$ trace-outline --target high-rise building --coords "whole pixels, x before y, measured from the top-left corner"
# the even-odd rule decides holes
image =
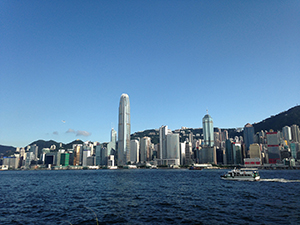
[[[129,96],[126,94],[122,94],[120,99],[119,110],[119,114],[118,135],[118,166],[121,166],[126,165],[127,162],[130,161],[130,107]]]
[[[292,140],[291,129],[289,126],[286,126],[282,128],[282,132],[284,140],[288,141]]]
[[[112,127],[111,132],[111,140],[107,145],[107,156],[111,155],[116,149],[116,132]]]
[[[259,144],[255,143],[253,144],[251,144],[249,150],[249,154],[250,158],[260,158],[261,160],[261,146]]]
[[[159,159],[166,159],[167,157],[167,137],[166,139],[168,132],[168,126],[161,126],[159,129]]]
[[[246,151],[249,150],[250,145],[254,143],[254,128],[252,124],[248,123],[244,126],[244,141],[246,149]]]
[[[182,142],[184,143],[180,143],[180,165],[186,165],[186,158],[185,154],[186,150],[186,142]]]
[[[81,144],[77,144],[79,145],[73,145],[74,154],[74,158],[73,165],[76,166],[81,165],[82,161],[82,148],[83,148]]]
[[[192,158],[192,143],[190,142],[186,142],[185,153],[185,165],[191,165],[193,163]]]
[[[66,152],[62,153],[61,152],[60,163],[63,167],[64,166],[69,166],[69,153],[64,153]]]
[[[299,126],[297,125],[293,125],[291,126],[292,140],[295,142],[300,142],[300,135]]]
[[[82,166],[86,167],[87,165],[87,159],[90,155],[91,157],[91,148],[88,146],[83,146],[82,159]]]
[[[292,158],[297,159],[297,155],[296,144],[295,143],[291,143],[290,146],[291,154]]]
[[[233,148],[233,146],[232,142],[228,139],[225,141],[226,151],[225,149],[226,159],[226,164],[231,165],[229,164],[234,164]]]
[[[228,132],[229,131],[225,130],[223,131],[222,132],[222,136],[221,134],[222,138],[222,142],[223,140],[225,142],[228,138]]]
[[[170,159],[174,161],[174,165],[180,165],[180,157],[179,134],[172,133],[167,135],[167,159]]]
[[[136,140],[131,140],[130,143],[130,161],[133,162],[139,162],[139,141],[135,139]]]
[[[34,160],[38,160],[38,147],[35,143],[34,145],[31,145],[29,151],[32,152],[33,152],[34,156]]]
[[[203,123],[203,130],[204,142],[204,146],[213,147],[214,145],[214,135],[213,122],[212,117],[208,114],[206,114],[203,119],[202,121]]]
[[[96,159],[96,164],[97,166],[101,165],[101,145],[100,144],[96,146],[96,153],[95,151]]]
[[[140,161],[142,162],[151,161],[150,152],[151,138],[149,137],[143,137],[140,141]]]
[[[271,164],[275,164],[279,162],[280,160],[279,142],[278,132],[268,132],[266,133],[267,139],[268,153],[269,163]]]

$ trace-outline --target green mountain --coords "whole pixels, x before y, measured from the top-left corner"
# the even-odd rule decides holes
[[[294,124],[300,126],[300,106],[296,106],[292,108],[291,108],[288,110],[280,113],[274,116],[272,116],[258,123],[255,123],[253,124],[255,132],[258,132],[262,130],[267,130],[269,131],[271,129],[275,131],[282,130],[283,127],[286,126],[290,126]]]
[[[9,156],[13,154],[15,152],[16,148],[12,146],[8,146],[0,145],[0,157],[1,155],[5,156]]]

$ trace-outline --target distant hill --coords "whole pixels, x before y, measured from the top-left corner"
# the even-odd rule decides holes
[[[53,140],[46,141],[44,140],[38,140],[26,145],[32,145],[36,144],[38,147],[39,154],[40,154],[43,148],[49,148],[53,145],[55,145],[57,150],[58,149],[60,148],[60,143],[57,142]],[[16,148],[12,146],[8,146],[0,145],[0,154],[4,156],[8,156],[13,154],[16,150]],[[65,149],[72,149],[73,144],[81,144],[84,142],[80,140],[75,140],[67,144],[62,144],[62,148]]]
[[[294,124],[300,126],[300,106],[296,106],[292,108],[291,108],[288,110],[278,114],[274,116],[272,116],[258,123],[255,123],[253,124],[255,132],[258,132],[262,130],[269,130],[271,129],[275,131],[280,130],[285,126],[290,126]]]
[[[16,148],[12,146],[8,146],[0,145],[0,155],[6,156],[10,156],[11,155],[15,152]]]

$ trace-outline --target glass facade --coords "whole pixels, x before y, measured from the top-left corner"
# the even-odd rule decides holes
[[[118,166],[121,166],[126,165],[127,162],[130,161],[130,107],[129,96],[126,94],[122,94],[120,99],[119,110],[119,114],[118,135]]]
[[[205,115],[202,121],[203,123],[203,130],[204,142],[204,146],[214,147],[214,135],[213,122],[212,117],[207,114],[208,115]]]

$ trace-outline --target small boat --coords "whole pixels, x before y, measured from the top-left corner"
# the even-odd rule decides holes
[[[191,166],[190,165],[189,170],[202,170],[204,168],[196,166],[195,166]]]
[[[255,169],[245,169],[247,168],[238,169],[234,168],[234,169],[230,171],[226,174],[222,175],[221,178],[225,180],[233,180],[250,181],[256,181],[260,180],[260,177],[258,171]]]

